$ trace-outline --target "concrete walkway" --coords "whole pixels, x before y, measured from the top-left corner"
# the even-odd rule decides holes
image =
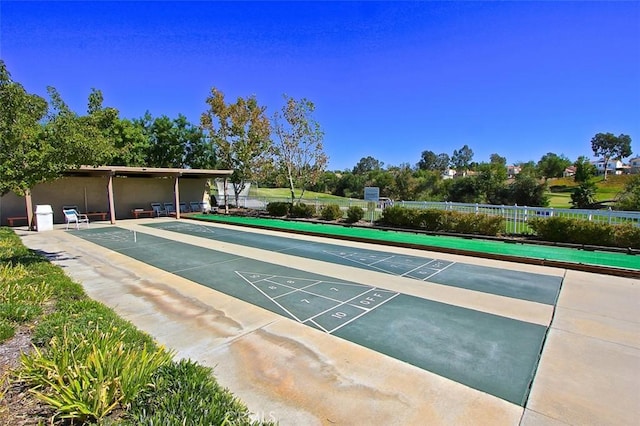
[[[42,252],[84,286],[89,296],[106,304],[166,346],[175,350],[178,357],[187,357],[214,368],[217,379],[247,404],[257,419],[278,420],[282,425],[347,424],[489,424],[493,425],[584,424],[639,424],[640,416],[640,281],[636,280],[548,268],[354,243],[350,246],[459,261],[565,277],[556,311],[546,306],[439,285],[419,285],[413,280],[342,266],[138,226],[142,223],[166,219],[121,220],[117,226],[280,264],[356,282],[370,282],[382,279],[396,290],[409,294],[541,324],[553,321],[526,409],[296,322],[85,241],[57,227],[54,231],[38,233],[18,230],[26,246]]]

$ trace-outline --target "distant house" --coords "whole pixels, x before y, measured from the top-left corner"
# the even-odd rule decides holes
[[[453,179],[456,175],[457,174],[456,170],[449,168],[443,172],[441,176],[443,180],[449,179]]]
[[[521,167],[513,165],[509,165],[508,167],[507,165],[507,175],[508,179],[516,178],[514,177],[521,172]]]
[[[574,166],[570,166],[566,168],[563,173],[563,177],[570,177],[575,176],[576,171],[576,167]]]
[[[616,160],[610,159],[607,164],[607,172],[612,174],[619,175],[623,174],[625,169],[621,160]],[[598,159],[591,162],[596,168],[598,174],[604,174],[605,168],[605,163],[603,159]]]
[[[640,156],[636,157],[629,160],[630,173],[634,173],[635,174],[640,173]]]

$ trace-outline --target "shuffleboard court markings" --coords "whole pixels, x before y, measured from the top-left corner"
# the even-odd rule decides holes
[[[257,290],[265,297],[277,305],[293,319],[301,323],[316,327],[328,333],[335,331],[397,296],[399,293],[383,290],[370,286],[359,284],[328,281],[236,271],[235,273]]]
[[[345,303],[340,305],[329,311],[320,314],[312,319],[313,322],[330,334],[335,332],[391,300],[400,295],[400,293],[386,291],[374,288],[360,298],[354,298],[353,303]]]
[[[334,251],[324,250],[325,253],[365,266],[368,268],[377,270],[394,275],[407,277],[424,281],[455,263],[438,259],[422,258],[413,256],[391,255],[386,256],[357,252],[359,251]]]
[[[191,234],[202,234],[207,235],[216,234],[216,230],[214,228],[207,226],[188,223],[179,222],[177,223],[170,223],[164,224],[163,229],[176,232]]]

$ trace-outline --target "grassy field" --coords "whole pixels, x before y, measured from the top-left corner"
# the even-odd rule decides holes
[[[550,202],[549,206],[556,208],[571,208],[571,194],[578,185],[572,178],[560,178],[556,179],[550,179],[548,182],[549,190],[548,194]],[[631,177],[630,175],[611,176],[611,174],[605,182],[602,176],[597,177],[594,181],[596,185],[596,201],[613,200],[623,190],[626,183]]]
[[[291,194],[289,188],[256,188],[252,187],[250,190],[250,196],[259,198],[263,197],[284,198],[290,198]],[[322,193],[310,191],[305,191],[303,198],[308,199],[328,200],[337,199],[343,199],[343,197]],[[298,190],[296,193],[296,197],[299,197],[300,192]]]

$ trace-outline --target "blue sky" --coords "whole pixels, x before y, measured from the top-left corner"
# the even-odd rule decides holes
[[[282,94],[309,99],[316,104],[315,116],[325,132],[325,149],[331,170],[351,169],[362,157],[372,156],[388,165],[417,164],[423,150],[449,154],[467,144],[474,150],[474,161],[487,161],[493,152],[506,157],[509,163],[539,159],[549,151],[574,159],[581,155],[592,156],[590,140],[598,131],[631,135],[634,154],[640,154],[640,2],[152,2],[16,2],[0,1],[0,55],[14,78],[30,92],[45,95],[47,86],[54,86],[73,110],[83,114],[91,88],[102,89],[106,105],[119,109],[122,117],[140,118],[148,109],[153,116],[184,114],[197,125],[211,87],[219,88],[230,101],[253,94],[271,115],[283,105]]]

